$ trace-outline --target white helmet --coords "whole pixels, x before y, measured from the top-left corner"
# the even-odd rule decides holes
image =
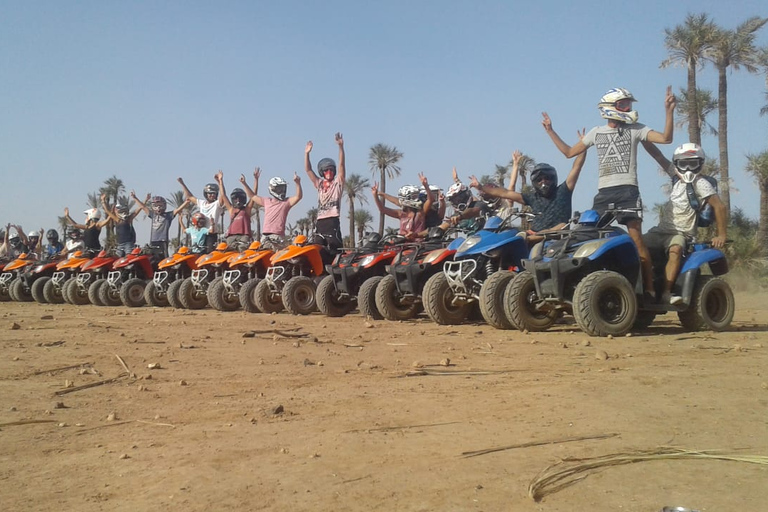
[[[284,201],[286,198],[287,182],[280,177],[274,177],[269,180],[268,188],[271,195],[275,198],[280,201]]]
[[[83,212],[86,216],[87,220],[91,220],[98,221],[100,218],[100,214],[98,209],[96,208],[90,208],[92,209],[88,209]]]
[[[430,193],[433,195],[432,210],[439,210],[439,203],[438,201],[441,191],[439,187],[429,184]],[[422,203],[425,203],[427,199],[427,193],[423,185],[419,189],[419,196]]]
[[[631,92],[623,88],[613,88],[605,93],[598,104],[598,108],[602,117],[608,119],[630,124],[637,123],[639,116],[636,110],[624,112],[620,111],[616,109],[616,103],[622,100],[629,100],[633,102],[637,101],[634,97]]]
[[[462,211],[466,209],[471,198],[471,194],[468,188],[461,182],[451,185],[446,194],[446,198],[451,204],[455,208],[459,211]]]
[[[692,183],[701,170],[705,159],[705,154],[702,148],[698,145],[694,143],[686,143],[675,149],[673,156],[673,162],[677,172],[683,182],[688,183]]]
[[[401,207],[407,207],[419,210],[421,209],[423,204],[420,199],[419,189],[417,187],[410,185],[405,185],[398,190],[398,197]]]

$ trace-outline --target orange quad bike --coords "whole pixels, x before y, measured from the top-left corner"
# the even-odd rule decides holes
[[[29,302],[33,300],[30,289],[26,287],[22,277],[24,273],[38,263],[37,255],[33,253],[22,253],[14,260],[6,264],[0,277],[0,292],[0,296],[8,297],[2,300],[11,300],[19,302]]]
[[[314,243],[308,243],[307,236],[299,235],[293,239],[293,244],[275,253],[271,260],[271,266],[267,271],[264,280],[257,285],[255,292],[256,304],[261,311],[267,313],[280,311],[283,307],[291,313],[298,315],[307,315],[317,310],[316,299],[316,289],[319,282],[325,275],[324,259],[332,261],[331,255],[325,245]]]
[[[234,256],[229,259],[229,269],[224,271],[222,280],[218,280],[208,288],[207,295],[209,304],[215,309],[222,311],[232,311],[241,306],[248,312],[258,312],[253,296],[257,285],[265,276],[274,252],[270,247],[264,246],[258,241],[253,241],[247,250]]]
[[[24,289],[29,291],[33,300],[39,303],[46,303],[43,292],[45,284],[50,280],[52,275],[56,269],[57,264],[64,258],[57,253],[38,262],[38,264],[27,268],[28,270],[19,277],[24,283]]]
[[[105,250],[101,250],[96,256],[83,264],[79,269],[79,273],[75,277],[72,284],[68,284],[68,296],[71,301],[78,304],[85,304],[89,303],[99,306],[109,305],[102,301],[100,292],[107,280],[107,275],[117,258],[116,256],[110,254]]]
[[[200,253],[190,251],[188,247],[182,245],[177,252],[159,262],[158,267],[153,276],[152,281],[148,283],[144,290],[144,298],[148,306],[163,307],[170,306],[176,308],[183,308],[179,298],[179,290],[184,280],[191,277],[192,271],[199,269],[195,261],[200,257]]]
[[[45,300],[49,303],[60,304],[65,302],[74,304],[69,298],[69,289],[75,282],[75,278],[84,264],[91,260],[90,253],[79,250],[71,254],[69,258],[61,261],[57,264],[56,269],[52,276],[50,281],[46,282],[43,289],[43,293]],[[75,300],[82,304],[86,304],[88,300],[86,294],[84,302],[82,296],[76,294]]]
[[[200,256],[196,261],[197,269],[193,270],[190,277],[183,280],[178,293],[180,304],[187,309],[203,309],[208,303],[207,292],[209,287],[213,285],[218,281],[223,279],[223,272],[229,267],[228,259],[240,253],[229,249],[226,242],[220,242],[213,252]]]

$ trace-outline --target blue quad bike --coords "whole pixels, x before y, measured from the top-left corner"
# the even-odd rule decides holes
[[[445,261],[442,271],[429,278],[424,287],[423,296],[425,311],[434,322],[443,325],[459,324],[471,316],[473,307],[478,305],[483,319],[489,324],[500,329],[510,329],[514,327],[505,316],[503,305],[503,294],[509,282],[521,268],[521,261],[529,256],[524,234],[511,224],[514,220],[523,216],[533,216],[516,211],[504,220],[495,216],[488,219],[483,228],[465,239],[457,249],[452,261]]]
[[[657,315],[672,311],[676,312],[683,327],[689,330],[724,330],[730,325],[735,311],[735,301],[730,285],[720,277],[728,272],[727,260],[723,252],[706,244],[692,244],[683,259],[680,272],[672,292],[683,297],[683,303],[677,306],[647,302],[643,295],[639,255],[630,237],[622,228],[610,225],[617,213],[640,212],[636,209],[610,209],[602,217],[592,210],[585,211],[572,222],[570,229],[551,235],[532,249],[530,257],[522,262],[524,269],[508,284],[504,297],[505,314],[519,330],[540,331],[548,329],[562,312],[572,313],[579,327],[590,336],[621,336],[633,330],[641,330],[649,326]],[[654,259],[656,290],[660,292],[666,261],[663,254]]]

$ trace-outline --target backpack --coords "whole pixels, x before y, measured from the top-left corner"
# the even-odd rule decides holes
[[[698,227],[705,228],[711,226],[714,219],[714,211],[711,205],[707,204],[702,205],[696,195],[693,183],[686,183],[686,191],[690,206],[697,212],[698,221],[697,223]],[[718,181],[712,176],[699,174],[699,177],[709,182],[713,187],[716,193],[718,192]],[[676,175],[673,179],[673,185],[680,179]]]

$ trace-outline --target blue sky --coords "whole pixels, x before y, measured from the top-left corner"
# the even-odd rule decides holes
[[[313,161],[338,153],[332,137],[337,130],[345,134],[348,172],[371,177],[367,150],[379,141],[403,151],[402,174],[388,189],[417,181],[417,172],[425,172],[432,183],[448,187],[452,165],[462,176],[488,174],[518,149],[559,169],[562,180],[570,167],[540,127],[541,112],[547,110],[562,138],[574,143],[577,129],[603,124],[595,105],[607,88],[622,86],[634,92],[641,122],[662,130],[664,90],[669,83],[676,91],[686,83],[684,68],[658,69],[667,54],[663,45],[664,29],[682,22],[687,12],[707,12],[719,25],[731,28],[752,15],[768,16],[764,2],[658,1],[612,4],[601,2],[418,1],[230,2],[107,2],[4,1],[0,21],[0,168],[5,196],[0,205],[0,223],[20,223],[25,229],[54,227],[65,206],[77,213],[85,208],[86,195],[114,173],[139,194],[168,195],[179,188],[175,178],[182,176],[196,195],[220,168],[231,191],[239,176],[260,165],[266,178],[300,172],[306,195],[289,219],[294,221],[316,204],[316,194],[302,170],[305,141],[314,140]],[[753,179],[744,173],[745,154],[764,151],[768,142],[768,117],[759,117],[759,108],[766,103],[764,76],[741,72],[729,74],[731,172],[734,180],[733,204],[757,219],[758,195]],[[639,159],[641,192],[647,205],[662,201],[663,178],[645,154]],[[594,152],[590,153],[574,198],[574,209],[587,209],[597,189]],[[716,72],[709,66],[700,73],[700,86],[716,90]],[[678,129],[666,153],[687,140],[686,130]],[[716,156],[717,140],[707,135],[703,149]],[[141,243],[149,221],[140,218],[138,225]],[[759,46],[768,45],[766,28],[758,35]],[[341,224],[347,232],[346,206]],[[656,223],[650,215],[645,228]]]

